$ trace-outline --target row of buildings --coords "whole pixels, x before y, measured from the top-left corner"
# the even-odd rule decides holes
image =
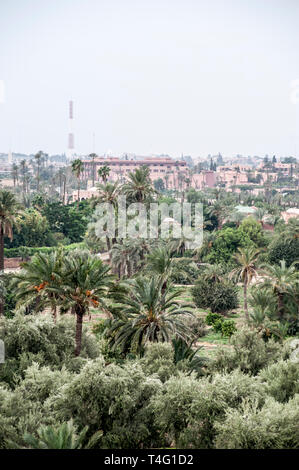
[[[88,182],[88,189],[81,192],[81,198],[88,198],[97,192],[93,186],[92,181],[98,182],[100,178],[97,171],[104,166],[109,167],[110,171],[108,181],[114,182],[118,180],[124,183],[129,173],[142,166],[145,165],[149,168],[149,174],[152,181],[162,180],[165,189],[176,190],[185,190],[191,187],[200,190],[206,188],[211,188],[219,185],[230,191],[233,190],[239,193],[241,185],[247,185],[252,186],[254,193],[260,190],[255,188],[257,184],[262,187],[266,182],[271,182],[275,183],[280,175],[291,176],[293,165],[279,162],[275,163],[270,167],[261,162],[256,168],[248,165],[226,165],[218,166],[216,171],[208,170],[203,170],[197,173],[189,166],[185,160],[175,160],[167,156],[157,157],[135,158],[119,158],[118,157],[98,157],[93,159],[83,159],[84,168],[82,178]],[[74,200],[78,194],[74,192]]]

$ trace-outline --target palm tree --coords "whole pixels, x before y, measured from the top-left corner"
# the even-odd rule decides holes
[[[22,160],[20,163],[20,172],[22,176],[23,195],[23,198],[25,198],[26,189],[27,185],[26,182],[27,184],[28,175],[27,177],[28,169],[26,164],[26,160]]]
[[[14,163],[12,167],[12,171],[13,181],[14,188],[16,185],[17,182],[18,184],[18,168],[17,164]]]
[[[99,197],[95,198],[94,205],[98,204],[99,203],[109,203],[116,207],[117,201],[120,191],[120,189],[118,181],[114,183],[98,184],[97,187],[99,193]]]
[[[281,260],[279,265],[275,265],[263,264],[263,272],[266,278],[262,286],[263,288],[267,288],[271,290],[277,299],[278,313],[280,320],[283,320],[285,315],[285,307],[284,303],[286,296],[293,296],[293,291],[298,284],[299,280],[299,273],[296,269],[296,265],[299,261],[295,261],[290,267],[287,267],[285,260]]]
[[[107,310],[104,299],[112,285],[113,276],[109,273],[110,267],[103,264],[102,260],[92,256],[87,252],[74,251],[66,257],[64,257],[61,272],[61,281],[54,286],[53,292],[61,298],[62,307],[66,310],[70,310],[74,312],[76,316],[76,335],[75,340],[76,342],[75,355],[79,357],[81,350],[82,330],[83,316],[89,312],[90,307],[100,307],[105,310]]]
[[[41,426],[37,431],[38,438],[28,433],[24,433],[24,440],[29,448],[34,449],[78,449],[82,448],[82,444],[86,437],[88,429],[87,425],[78,435],[76,427],[73,424],[72,419],[68,422],[64,422],[57,428],[50,426]]]
[[[77,179],[78,184],[77,188],[78,192],[78,199],[77,203],[79,208],[80,194],[80,177],[81,173],[83,170],[83,162],[79,159],[75,159],[72,163],[71,167],[73,172]]]
[[[109,166],[105,165],[100,168],[99,167],[98,174],[100,178],[102,178],[103,183],[106,183],[109,176],[110,172],[111,171]]]
[[[257,276],[257,270],[256,266],[258,258],[260,251],[252,247],[248,247],[246,248],[238,248],[238,251],[235,256],[235,259],[239,266],[234,270],[232,271],[231,276],[236,276],[237,279],[243,281],[244,297],[244,309],[247,322],[249,320],[247,300],[247,289],[249,285],[253,278]]]
[[[140,167],[142,168],[137,168],[134,172],[130,172],[128,176],[128,181],[124,184],[122,189],[124,194],[129,200],[131,202],[139,202],[143,203],[147,201],[150,197],[156,193],[149,176],[149,168],[145,166]]]
[[[218,264],[213,264],[215,265],[209,265],[205,266],[203,274],[202,273],[201,278],[207,281],[209,281],[217,283],[223,282],[225,280],[224,276],[225,274],[222,265]]]
[[[169,286],[162,294],[162,280],[156,277],[149,278],[138,278],[131,282],[129,292],[118,297],[118,306],[112,312],[114,319],[106,334],[110,339],[110,344],[114,347],[120,347],[122,351],[135,350],[140,353],[148,342],[170,342],[173,337],[181,338],[187,340],[191,334],[189,329],[184,322],[184,316],[188,315],[192,316],[190,309],[190,304],[181,303],[177,299],[182,290],[170,290]]]
[[[37,192],[39,192],[40,174],[40,168],[41,160],[43,156],[43,152],[41,151],[40,151],[35,155],[34,159],[35,157],[37,164]]]
[[[171,275],[175,267],[174,258],[172,258],[170,250],[166,247],[158,247],[152,251],[147,257],[147,270],[152,273],[160,277],[162,283],[162,287],[161,289],[163,294],[165,291],[167,286],[167,282]]]
[[[96,153],[92,153],[88,156],[92,159],[92,187],[94,187],[95,183],[95,165],[94,161],[96,157],[97,159],[97,155]]]
[[[22,270],[20,274],[15,274],[15,285],[17,286],[16,293],[17,307],[21,305],[29,306],[33,303],[38,295],[38,308],[50,306],[54,321],[56,323],[57,307],[59,300],[58,286],[62,283],[61,273],[63,258],[65,255],[62,249],[58,249],[51,253],[46,254],[40,252],[34,255],[31,261],[22,264]]]
[[[286,241],[291,241],[299,238],[299,219],[295,218],[290,218],[287,224],[284,228],[283,234],[285,242]]]
[[[0,272],[4,272],[4,238],[5,236],[12,240],[13,238],[13,227],[17,222],[17,216],[19,212],[19,205],[13,193],[9,191],[5,190],[0,190]],[[2,301],[0,304],[0,315],[2,315],[4,306]]]
[[[217,220],[218,224],[218,228],[221,229],[225,218],[229,212],[229,208],[226,202],[220,201],[217,200],[213,205],[207,208],[207,212],[210,217],[215,216]]]
[[[131,277],[134,271],[134,267],[136,267],[139,261],[138,250],[136,244],[136,240],[129,240],[125,239],[122,243],[117,243],[113,245],[111,252],[111,262],[113,267],[117,270],[119,279],[123,276]]]

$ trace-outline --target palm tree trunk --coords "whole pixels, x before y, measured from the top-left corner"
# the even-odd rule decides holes
[[[75,307],[76,319],[76,332],[75,341],[76,345],[75,350],[75,356],[77,357],[79,356],[81,351],[82,337],[82,331],[83,319],[83,315],[80,307]]]
[[[248,323],[249,319],[248,311],[247,296],[247,279],[245,279],[244,284],[244,308],[246,320]]]
[[[0,272],[4,272],[4,238],[3,227],[1,223],[0,230]],[[0,317],[3,315],[4,309],[4,298],[0,299]]]

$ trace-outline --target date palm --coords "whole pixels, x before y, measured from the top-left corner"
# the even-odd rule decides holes
[[[12,167],[12,170],[13,184],[15,188],[16,184],[18,184],[18,169],[19,171],[18,165],[14,163]]]
[[[119,184],[118,182],[112,183],[109,182],[105,184],[97,184],[98,193],[99,193],[98,197],[96,197],[94,202],[93,205],[95,205],[99,203],[109,203],[116,207],[117,203],[117,199],[120,193],[120,189]]]
[[[128,176],[128,181],[124,184],[122,189],[123,193],[128,199],[131,202],[137,202],[144,203],[152,196],[156,193],[149,176],[149,168],[145,166],[141,167],[142,168],[137,168],[134,172],[130,172]]]
[[[106,306],[104,299],[112,286],[112,282],[113,276],[109,273],[110,269],[109,266],[103,264],[102,260],[92,256],[87,252],[74,251],[66,257],[64,257],[61,272],[61,278],[62,282],[57,283],[54,287],[53,291],[61,300],[62,307],[66,310],[70,310],[76,314],[76,335],[75,340],[76,342],[75,355],[79,356],[81,351],[82,329],[83,318],[85,314],[88,314],[91,307],[100,307],[105,310]]]
[[[181,338],[186,341],[191,334],[190,329],[185,324],[184,319],[187,315],[192,316],[190,308],[190,304],[179,302],[178,298],[182,291],[168,288],[162,293],[162,287],[163,281],[157,277],[150,278],[138,278],[130,282],[130,287],[127,293],[119,296],[116,300],[119,303],[112,313],[114,317],[107,334],[110,339],[110,344],[114,347],[120,347],[122,351],[134,350],[141,353],[148,342],[170,342],[173,337]]]
[[[167,286],[167,282],[172,273],[174,269],[175,264],[174,263],[174,259],[171,255],[170,250],[166,247],[158,247],[152,251],[147,257],[147,269],[149,272],[159,276],[162,281],[162,292],[164,292]]]
[[[139,257],[138,248],[135,240],[129,240],[125,239],[122,243],[117,243],[113,245],[111,252],[111,261],[112,265],[118,273],[119,278],[126,276],[130,278],[134,272],[137,265],[140,259]]]
[[[43,156],[43,152],[41,151],[39,151],[34,157],[37,163],[37,192],[39,192],[40,176],[40,170],[41,160]]]
[[[249,319],[248,310],[247,293],[247,289],[253,278],[254,278],[258,275],[257,265],[258,257],[260,252],[261,251],[251,247],[245,248],[238,248],[238,251],[235,256],[235,259],[238,265],[236,269],[231,272],[231,277],[235,277],[239,280],[243,282],[244,300],[244,307],[245,315],[248,322]]]
[[[97,155],[96,153],[92,153],[89,155],[89,159],[90,157],[92,161],[92,187],[94,187],[95,183],[95,163],[94,161],[96,157],[97,159]]]
[[[101,179],[102,179],[103,183],[106,183],[110,173],[110,167],[106,165],[105,165],[100,168],[99,167],[98,174]]]
[[[56,323],[57,309],[60,297],[57,288],[62,282],[62,272],[61,272],[64,254],[63,250],[60,249],[48,254],[40,252],[34,255],[31,261],[22,264],[22,271],[14,275],[14,283],[17,287],[16,292],[17,307],[22,306],[29,306],[38,298],[39,302],[38,303],[39,308],[43,308],[50,307],[54,321]]]
[[[78,200],[77,202],[79,208],[80,194],[80,177],[83,170],[83,162],[79,159],[75,159],[72,163],[71,167],[72,171],[77,179],[77,196]]]

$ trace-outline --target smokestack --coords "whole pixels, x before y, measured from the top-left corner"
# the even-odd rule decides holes
[[[73,156],[74,152],[74,142],[73,123],[73,102],[71,99],[69,102],[69,125],[68,144],[68,152],[67,152],[70,159]]]

